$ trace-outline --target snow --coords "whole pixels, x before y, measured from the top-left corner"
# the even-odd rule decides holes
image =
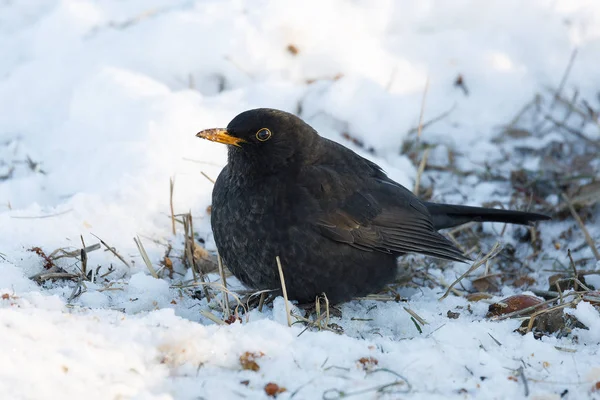
[[[429,120],[452,109],[451,114],[422,132],[429,142],[459,145],[464,154],[456,161],[469,170],[500,159],[491,137],[545,86],[558,86],[574,47],[579,50],[564,91],[578,90],[581,98],[596,99],[600,77],[600,3],[594,0],[473,1],[305,1],[300,8],[273,1],[105,0],[0,1],[0,178],[0,209],[0,393],[6,399],[119,399],[268,398],[263,389],[269,381],[288,389],[277,398],[320,398],[331,388],[363,398],[460,399],[464,398],[524,399],[523,367],[532,399],[599,398],[592,388],[600,379],[598,364],[600,314],[585,301],[570,311],[591,329],[575,329],[577,338],[548,336],[539,340],[513,332],[519,320],[491,321],[484,318],[488,304],[451,296],[440,302],[441,289],[406,289],[407,303],[356,300],[341,306],[342,318],[332,317],[345,333],[305,331],[302,324],[288,328],[283,298],[261,312],[253,309],[241,322],[217,326],[199,312],[213,308],[178,285],[191,276],[151,278],[132,239],[138,236],[157,267],[169,243],[180,252],[184,233],[171,234],[168,179],[175,177],[174,206],[176,213],[192,212],[196,234],[214,251],[208,214],[212,185],[200,172],[215,178],[226,161],[226,148],[194,137],[200,129],[226,125],[239,111],[262,106],[297,112],[323,134],[376,161],[398,182],[412,188],[417,171],[399,150],[409,131],[418,125],[424,88],[429,78],[424,120]],[[88,252],[88,268],[100,268],[81,295],[73,297],[75,283],[58,280],[39,285],[27,277],[43,271],[43,261],[30,248],[76,250],[99,241],[95,235],[117,250],[129,264],[129,268],[105,249]],[[441,187],[433,195],[465,204],[508,199],[494,183],[469,182],[467,178],[458,195]],[[445,269],[428,271],[450,283],[468,268],[465,264],[453,264]],[[246,352],[261,352],[259,372],[241,369],[239,357]],[[545,223],[542,231],[553,239],[573,221]],[[55,263],[71,273],[81,267],[73,258],[61,258]],[[374,148],[376,156],[342,138],[344,132]],[[568,262],[548,239],[544,244],[548,257]],[[428,322],[419,334],[405,306]],[[375,357],[378,372],[368,373],[358,359]],[[460,73],[464,76],[469,96],[452,84]],[[435,150],[431,159],[444,163],[445,151]],[[527,168],[540,168],[538,159],[527,161]],[[460,312],[459,319],[447,318],[447,311]],[[296,56],[285,48],[292,43],[299,50]],[[501,231],[495,225],[486,224],[484,231]],[[399,379],[403,384],[376,390]],[[582,257],[592,257],[591,250],[582,250]],[[503,294],[513,294],[514,288],[504,287]],[[598,243],[600,230],[591,231]],[[588,281],[598,287],[597,275]]]

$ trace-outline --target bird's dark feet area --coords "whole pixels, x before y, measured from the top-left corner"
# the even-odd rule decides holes
[[[308,318],[312,316],[318,317],[316,303],[307,303],[305,304],[298,304],[297,307],[304,311],[304,317]],[[342,312],[338,305],[333,305],[329,304],[329,314],[330,318],[342,318]],[[321,302],[319,314],[323,315],[327,312],[326,308],[327,306],[325,302]]]

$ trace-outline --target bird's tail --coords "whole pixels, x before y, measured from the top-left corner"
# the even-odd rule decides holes
[[[515,224],[528,225],[535,221],[552,219],[544,214],[507,210],[444,204],[425,202],[425,204],[432,217],[434,226],[436,230],[454,227],[460,225],[473,221],[478,222],[499,222]]]

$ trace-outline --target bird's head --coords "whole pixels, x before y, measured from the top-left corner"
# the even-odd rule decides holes
[[[248,172],[255,171],[261,171],[261,173],[273,173],[285,168],[292,168],[302,162],[310,153],[312,145],[318,136],[315,130],[299,118],[292,114],[274,109],[261,108],[246,111],[238,115],[228,124],[227,128],[206,129],[196,134],[197,137],[228,145],[228,160],[231,166],[247,169]]]

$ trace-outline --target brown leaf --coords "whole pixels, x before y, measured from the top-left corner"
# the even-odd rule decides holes
[[[557,334],[558,338],[563,337],[571,333],[573,328],[579,328],[584,329],[586,328],[577,318],[570,314],[565,314],[562,309],[555,309],[536,316],[532,324],[531,330],[534,332],[534,337],[538,338],[538,339],[546,334]],[[530,323],[530,319],[526,319],[516,331],[522,334],[528,333],[528,328]]]
[[[294,45],[293,44],[289,44],[287,47],[287,51],[293,55],[295,56],[296,55],[299,53],[299,49]]]
[[[513,283],[514,286],[517,287],[529,286],[533,285],[537,282],[536,281],[533,277],[526,275],[517,278]]]
[[[548,308],[547,304],[541,304],[545,302],[542,299],[528,295],[519,294],[504,299],[496,303],[490,305],[486,317],[500,316],[501,315],[507,314],[534,306],[540,305],[524,315],[528,315],[543,308]]]
[[[378,365],[378,360],[372,357],[363,357],[358,360],[364,370],[371,370],[376,366]]]
[[[278,385],[274,383],[267,383],[264,388],[265,391],[267,395],[271,397],[275,397],[279,394],[284,392],[288,390],[284,387],[281,387]]]
[[[491,294],[487,293],[471,293],[472,294],[468,294],[466,297],[467,300],[473,302],[477,302],[482,300],[489,299],[493,297]]]
[[[256,360],[264,356],[264,353],[260,352],[245,352],[239,357],[239,361],[242,367],[242,369],[246,370],[259,371],[261,367],[257,364]]]
[[[498,292],[498,284],[497,279],[495,275],[487,275],[474,279],[472,282],[473,287],[479,292]]]
[[[163,259],[160,264],[164,266],[165,269],[169,271],[169,277],[172,278],[173,278],[174,269],[173,268],[173,263],[171,259],[171,258],[166,255],[163,258]]]
[[[228,317],[228,318],[224,320],[225,323],[229,325],[234,323],[237,321],[242,322],[242,319],[238,316],[233,315],[233,314]]]
[[[198,261],[204,259],[208,259],[210,258],[210,254],[207,250],[196,243],[194,243],[193,254],[194,259]]]

